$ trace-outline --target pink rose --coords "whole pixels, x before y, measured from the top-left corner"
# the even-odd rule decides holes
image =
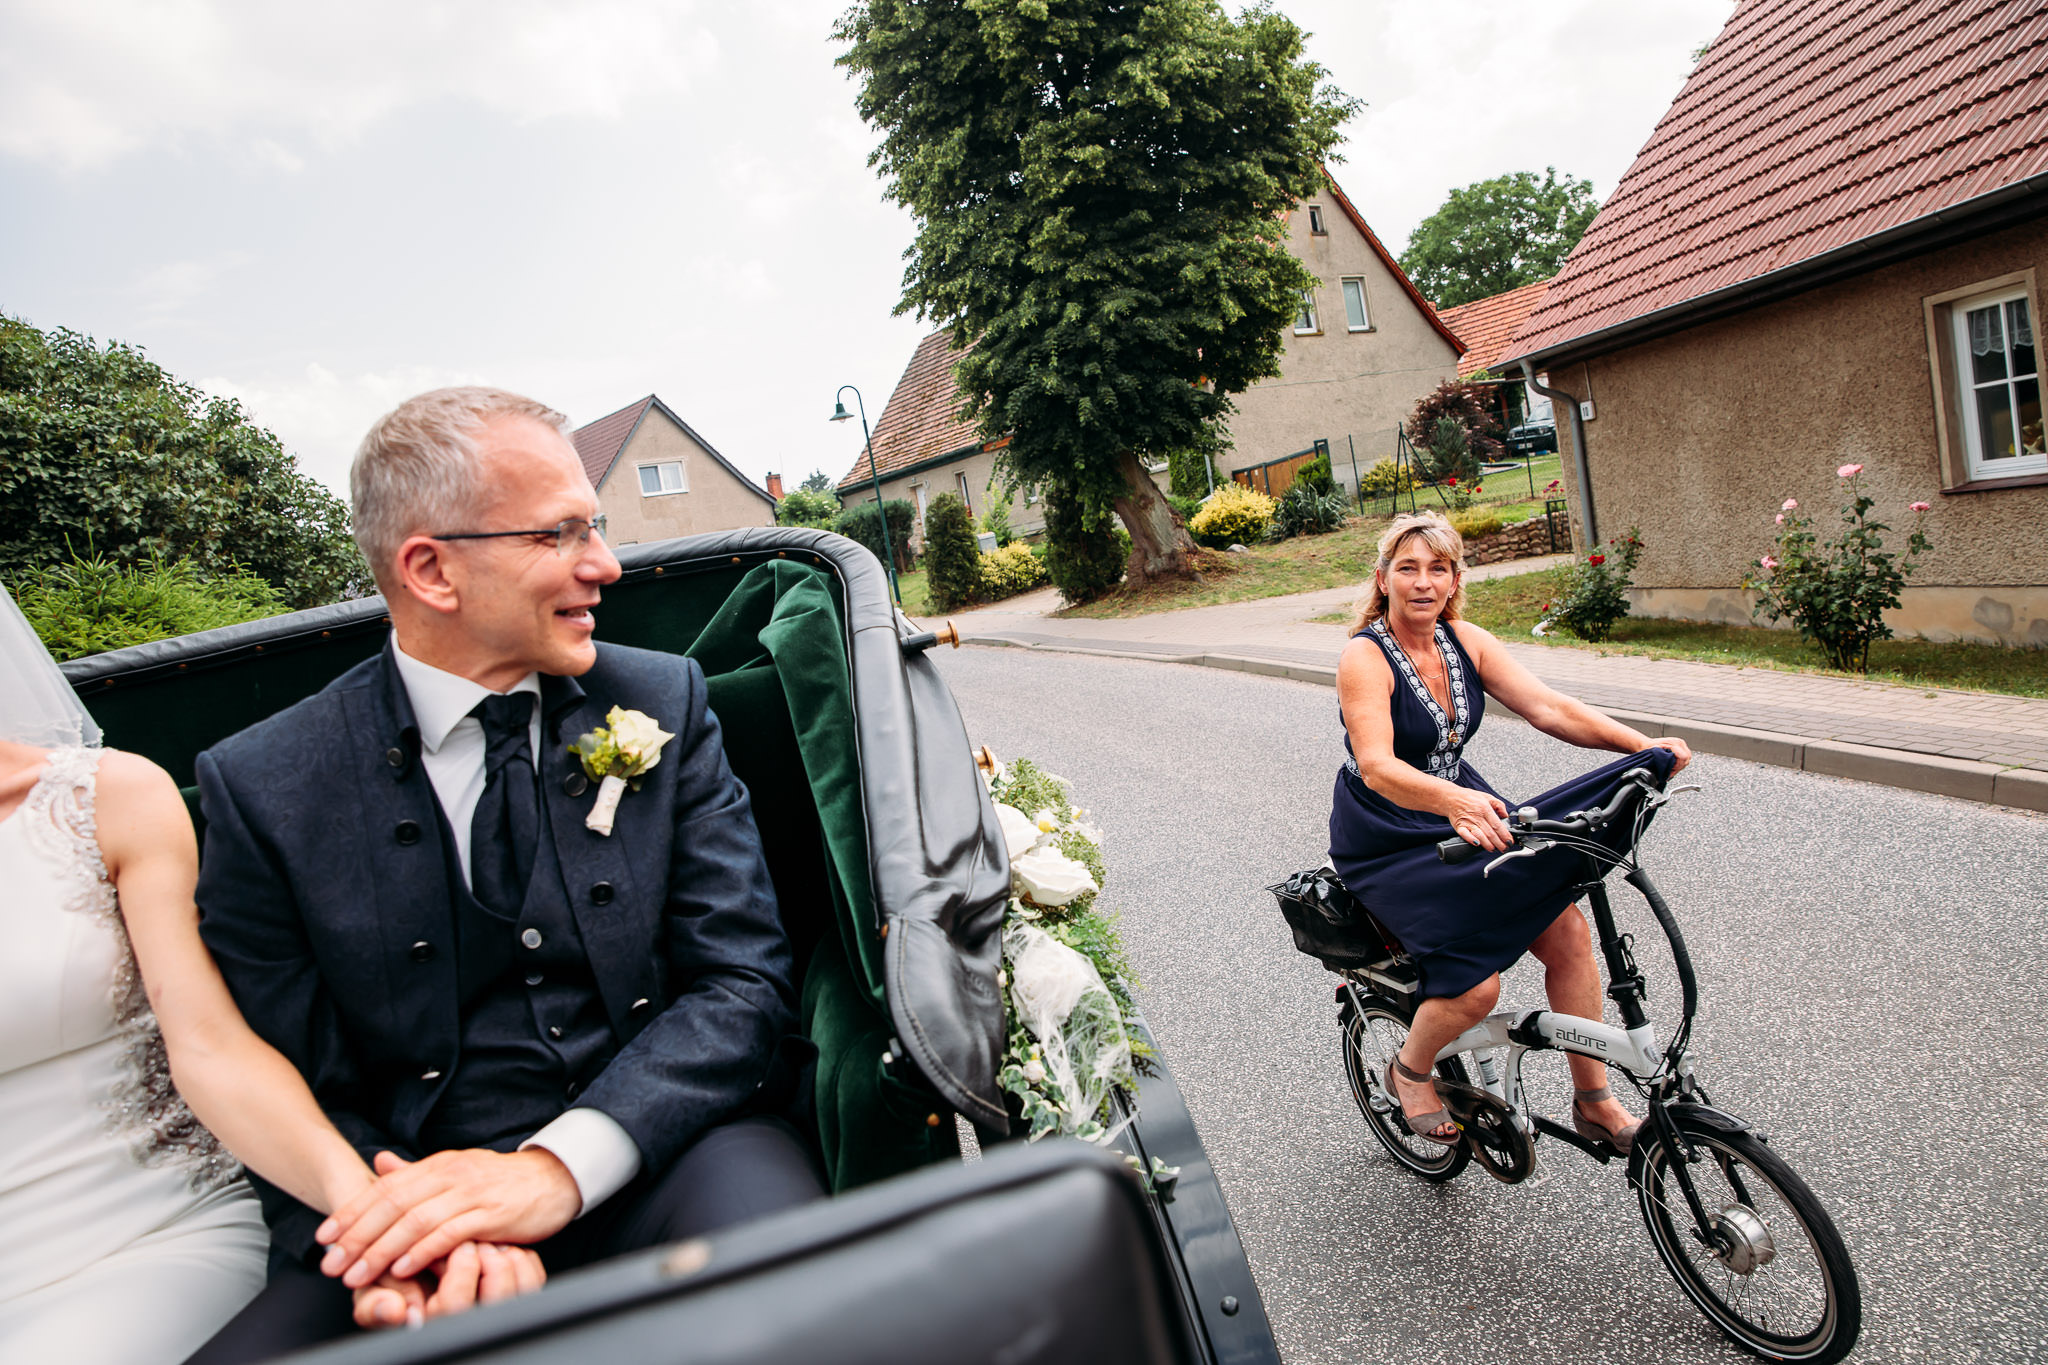
[[[1773,571],[1779,567],[1779,562],[1773,557],[1767,554],[1761,558],[1759,562],[1761,567],[1768,571]]]
[[[1785,522],[1785,516],[1783,512],[1779,512],[1774,519],[1776,524],[1781,525]]]
[[[1917,501],[1910,504],[1910,510],[1920,514],[1931,510],[1931,504],[1925,501]]]
[[[1782,505],[1781,510],[1789,512],[1797,509],[1799,505],[1796,499],[1788,498]]]
[[[1844,464],[1837,469],[1838,477],[1846,479],[1851,478],[1861,473],[1864,467],[1860,464]]]

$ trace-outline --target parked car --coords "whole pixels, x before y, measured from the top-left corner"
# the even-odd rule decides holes
[[[623,1365],[675,1361],[678,1339],[706,1363],[831,1358],[953,1365],[1022,1357],[1193,1365],[1278,1365],[1277,1347],[1221,1190],[1170,1068],[1157,1055],[1140,1077],[1136,1116],[1108,1154],[1051,1139],[1025,1152],[996,1078],[1006,1030],[997,975],[1000,928],[1009,894],[1003,836],[957,707],[928,651],[938,642],[893,609],[882,563],[851,539],[818,530],[767,526],[620,548],[623,578],[604,594],[602,639],[692,657],[704,668],[733,771],[748,787],[804,985],[805,1025],[820,1051],[816,1131],[834,1189],[853,1193],[685,1246],[590,1268],[528,1300],[354,1343],[336,1358],[379,1365],[509,1358],[543,1341],[551,1359],[600,1358]],[[185,786],[195,819],[194,759],[202,749],[311,694],[384,646],[391,630],[382,598],[367,598],[73,660],[62,668],[112,744],[151,757]],[[971,1121],[988,1158],[964,1169],[953,1116]],[[1179,1168],[1155,1184],[1134,1176],[1122,1157],[1147,1170]],[[799,1313],[824,1284],[846,1291]],[[791,1311],[762,1316],[758,1304],[778,1301]],[[745,1339],[714,1346],[715,1328]]]
[[[1526,459],[1542,453],[1558,451],[1558,438],[1554,419],[1549,416],[1525,422],[1510,429],[1506,438],[1507,449],[1512,456]]]

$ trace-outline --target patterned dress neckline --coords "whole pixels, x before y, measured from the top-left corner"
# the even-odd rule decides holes
[[[1463,741],[1470,736],[1470,705],[1465,683],[1462,656],[1443,621],[1436,621],[1432,638],[1446,671],[1446,683],[1453,709],[1447,713],[1396,638],[1383,617],[1366,628],[1377,637],[1394,668],[1403,678],[1436,727],[1437,739],[1427,758],[1427,771],[1433,776],[1455,781],[1459,771]]]

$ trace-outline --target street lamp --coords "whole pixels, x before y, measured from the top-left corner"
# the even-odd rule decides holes
[[[895,569],[882,490],[861,394],[857,387],[849,384],[841,386],[835,396],[835,411],[828,420],[835,423],[847,420],[854,415],[844,407],[841,395],[850,389],[855,393],[863,428],[864,441],[870,463],[884,552],[884,560],[895,601],[900,609],[902,600]]]

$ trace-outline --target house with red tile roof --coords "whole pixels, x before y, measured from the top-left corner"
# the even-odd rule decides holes
[[[1236,476],[1281,491],[1292,476],[1291,463],[1318,440],[1328,441],[1338,481],[1351,486],[1353,454],[1360,472],[1396,451],[1396,432],[1420,398],[1456,374],[1462,343],[1417,290],[1341,188],[1326,174],[1324,191],[1286,215],[1288,247],[1318,278],[1283,340],[1282,373],[1236,396],[1228,427],[1233,447],[1216,461],[1218,479]],[[961,422],[950,329],[922,340],[871,433],[885,497],[912,499],[920,509],[940,491],[961,495],[977,517],[985,510],[997,453],[1005,442],[985,442],[972,424]],[[874,499],[866,452],[836,487],[848,502]],[[1027,534],[1043,527],[1042,506],[1019,495],[1011,507],[1011,526]],[[1154,478],[1165,487],[1163,464]]]
[[[1458,378],[1469,379],[1482,375],[1495,375],[1490,403],[1503,426],[1512,426],[1526,415],[1549,415],[1550,401],[1530,391],[1518,376],[1495,373],[1508,344],[1549,287],[1547,279],[1441,311],[1440,317],[1467,347],[1458,360]]]
[[[1504,350],[1502,362],[1549,377],[1580,544],[1640,527],[1645,546],[1633,596],[1639,613],[1748,622],[1742,577],[1773,546],[1773,515],[1792,497],[1832,528],[1841,493],[1836,467],[1855,463],[1896,547],[1922,500],[1933,547],[1890,621],[1902,633],[2048,646],[2048,449],[2042,429],[2041,279],[2048,274],[2048,11],[2039,0],[1742,0],[1558,275]]]
[[[774,524],[776,498],[744,475],[655,395],[649,396],[574,430],[571,438],[597,495],[600,510],[608,519],[608,540],[616,546],[749,526]]]

